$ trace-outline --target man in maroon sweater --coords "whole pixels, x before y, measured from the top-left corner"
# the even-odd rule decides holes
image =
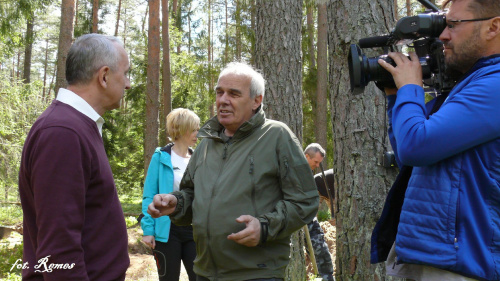
[[[87,34],[77,39],[69,51],[66,66],[67,89],[60,89],[57,97],[33,125],[24,145],[19,176],[19,189],[23,211],[24,227],[23,280],[124,280],[129,263],[127,247],[128,242],[125,222],[111,170],[104,148],[102,137],[103,114],[108,110],[118,108],[125,89],[131,88],[127,74],[129,67],[128,56],[119,40],[113,37],[94,34]]]

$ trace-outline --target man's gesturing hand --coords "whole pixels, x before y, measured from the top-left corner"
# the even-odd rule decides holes
[[[260,240],[261,230],[261,225],[258,219],[252,216],[248,215],[242,215],[235,220],[239,223],[246,223],[246,228],[236,233],[229,234],[227,238],[234,241],[239,244],[249,247],[257,246]]]
[[[422,71],[420,62],[418,56],[413,52],[410,53],[410,59],[405,55],[401,53],[391,52],[387,55],[393,59],[396,64],[396,67],[381,59],[378,60],[378,63],[392,75],[396,85],[398,89],[408,84],[413,84],[421,86],[423,85],[422,78]]]
[[[153,202],[149,204],[148,209],[148,214],[149,214],[154,218],[158,218],[158,217],[171,214],[175,209],[177,204],[177,199],[174,195],[168,194],[158,194],[153,197]]]

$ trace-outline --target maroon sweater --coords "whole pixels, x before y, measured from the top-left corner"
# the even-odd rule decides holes
[[[129,265],[127,232],[123,214],[116,190],[112,173],[96,123],[72,107],[55,100],[33,125],[24,145],[19,176],[19,189],[23,211],[24,237],[23,263],[28,263],[23,270],[23,280],[124,280],[126,271]]]

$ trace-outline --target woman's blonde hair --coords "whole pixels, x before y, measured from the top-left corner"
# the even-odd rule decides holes
[[[170,141],[174,141],[180,137],[188,132],[191,132],[199,129],[200,119],[194,112],[188,109],[182,108],[176,108],[170,112],[167,116],[167,129],[169,136]]]

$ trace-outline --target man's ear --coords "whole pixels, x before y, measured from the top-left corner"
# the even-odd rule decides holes
[[[103,88],[107,88],[108,76],[110,72],[110,68],[107,66],[103,66],[98,70],[97,75],[99,86],[100,84]]]
[[[500,36],[500,17],[494,17],[491,22],[488,26],[486,37],[487,40],[491,40],[499,36]]]
[[[254,111],[261,106],[263,98],[263,96],[261,95],[259,95],[254,98],[254,104],[252,108],[253,111],[254,109]]]

